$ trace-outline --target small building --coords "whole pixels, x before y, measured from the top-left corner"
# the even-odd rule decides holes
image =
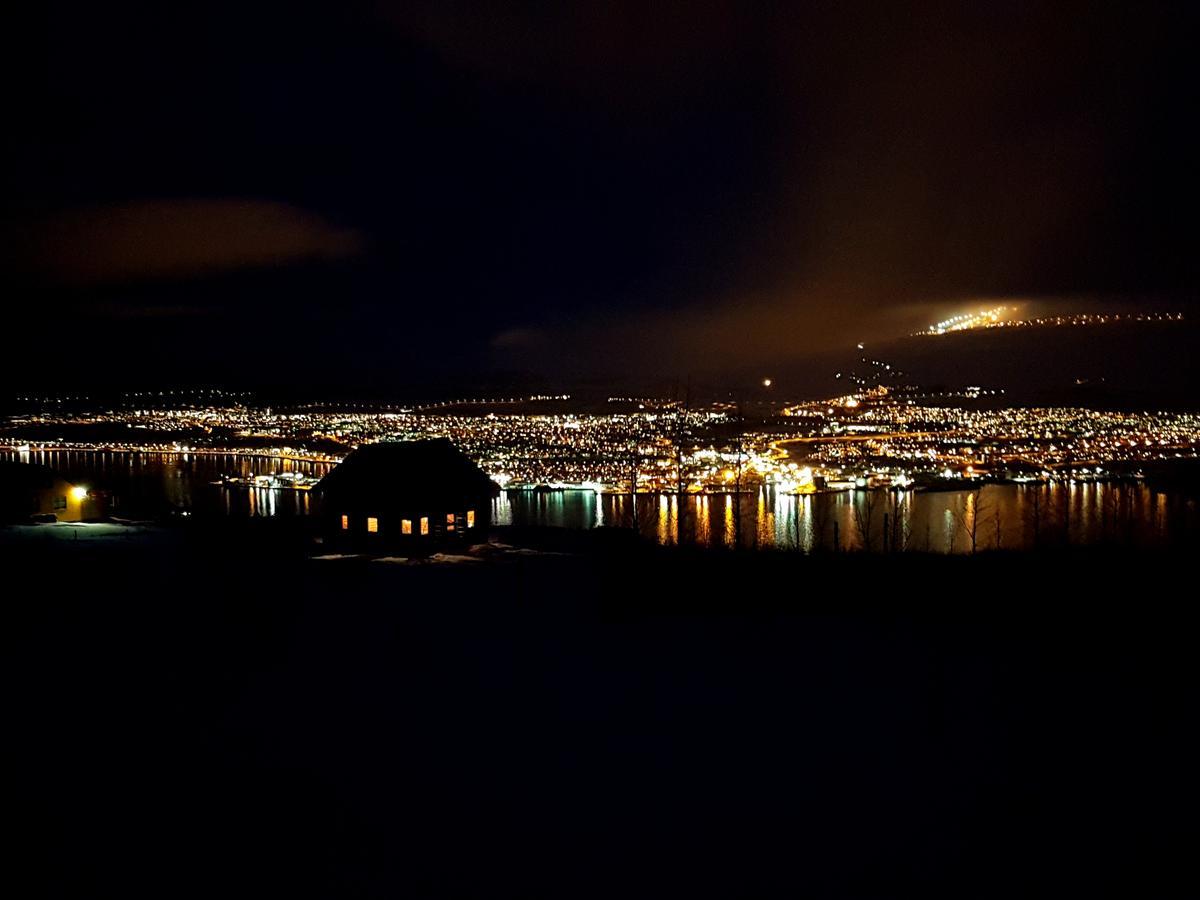
[[[4,461],[0,463],[0,522],[27,522],[36,517],[48,519],[51,515],[58,521],[74,522],[99,517],[102,513],[98,500],[93,499],[87,488],[73,484],[48,467],[37,464]]]
[[[493,497],[498,493],[496,483],[445,438],[368,444],[353,451],[313,489],[318,501],[318,515],[325,544],[358,551],[386,551],[417,554],[444,546],[486,542]]]

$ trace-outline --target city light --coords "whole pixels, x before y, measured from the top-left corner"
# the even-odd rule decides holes
[[[862,387],[856,394],[778,405],[768,417],[749,427],[736,406],[722,400],[684,410],[675,400],[646,396],[617,399],[612,412],[522,411],[495,408],[430,406],[425,413],[410,409],[296,407],[284,410],[238,405],[119,409],[87,413],[48,411],[9,416],[6,450],[35,463],[43,453],[64,450],[157,452],[193,456],[250,456],[279,463],[275,472],[225,474],[219,483],[232,488],[305,491],[316,485],[321,473],[290,469],[294,461],[334,464],[366,443],[448,437],[502,488],[626,493],[634,483],[638,492],[725,492],[772,484],[786,493],[848,489],[864,478],[869,487],[917,488],[939,479],[994,480],[1107,480],[1136,476],[1146,462],[1197,457],[1200,446],[1200,414],[1180,412],[1136,412],[1057,407],[964,407],[960,401],[1000,397],[1004,391],[979,385],[935,391],[915,388]],[[89,490],[78,486],[70,495],[82,502]],[[101,442],[90,436],[100,430],[111,436]],[[43,436],[51,425],[56,437]]]
[[[981,328],[998,324],[1006,313],[1011,311],[1011,307],[1001,305],[993,308],[970,313],[965,313],[954,316],[930,326],[925,333],[939,335],[949,332]]]
[[[1006,319],[1005,315],[1015,311],[1013,307],[1001,306],[973,313],[960,314],[935,324],[913,336],[928,335],[940,335],[960,331],[993,328],[1037,328],[1071,326],[1094,326],[1121,323],[1177,323],[1184,320],[1183,314],[1175,312],[1143,313],[1088,313],[1046,316],[1023,319]]]

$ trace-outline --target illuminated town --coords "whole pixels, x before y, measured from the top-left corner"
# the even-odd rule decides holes
[[[361,444],[447,436],[499,484],[510,489],[584,489],[602,493],[651,492],[725,492],[768,483],[788,494],[885,486],[902,488],[977,481],[1088,480],[1137,477],[1146,463],[1196,457],[1200,444],[1200,414],[1171,412],[1118,412],[1070,408],[972,408],[968,402],[996,392],[973,387],[940,395],[875,387],[832,399],[755,405],[742,411],[727,402],[689,410],[665,398],[608,398],[612,412],[572,412],[570,395],[459,401],[409,409],[270,408],[237,403],[172,405],[90,412],[39,411],[10,416],[0,433],[0,446],[10,451],[83,450],[225,453],[333,463]],[[272,479],[271,487],[310,487],[304,479]]]

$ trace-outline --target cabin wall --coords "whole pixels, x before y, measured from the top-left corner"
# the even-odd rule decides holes
[[[445,546],[461,546],[486,542],[490,521],[490,500],[443,510],[340,509],[335,498],[324,498],[321,508],[322,535],[326,544],[367,552],[384,549],[413,552]],[[422,534],[421,521],[424,517],[428,523],[428,533]],[[405,533],[405,521],[411,523],[411,532]]]
[[[97,515],[94,503],[87,498],[79,498],[74,490],[75,486],[55,475],[47,486],[14,485],[0,487],[0,514],[7,520],[20,521],[34,515],[54,515],[59,521],[76,522]]]

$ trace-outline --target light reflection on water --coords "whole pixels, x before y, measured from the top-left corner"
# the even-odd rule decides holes
[[[638,494],[635,504],[628,495],[597,495],[590,491],[504,491],[493,503],[494,523],[584,529],[602,526],[630,528],[636,518],[639,533],[660,543],[726,547],[750,547],[811,550],[862,547],[864,531],[873,550],[888,547],[938,552],[970,552],[972,526],[977,550],[1107,541],[1147,546],[1194,539],[1200,535],[1200,517],[1195,499],[1152,492],[1142,483],[1088,483],[1065,485],[986,485],[976,496],[969,492],[890,493],[863,492],[794,496],[767,487],[741,494],[687,495],[681,508],[676,495]],[[211,483],[226,475],[245,477],[291,471],[321,477],[333,464],[231,454],[65,450],[61,451],[0,452],[0,459],[49,465],[77,484],[110,491],[119,499],[114,513],[133,516],[184,510],[203,515],[258,516],[304,515],[312,510],[310,492],[283,489],[232,487]]]
[[[246,478],[291,471],[319,477],[329,471],[333,464],[237,454],[212,454],[191,452],[46,450],[23,452],[0,451],[0,460],[29,462],[49,466],[77,485],[108,491],[115,497],[113,515],[152,516],[174,511],[204,515],[259,516],[304,515],[310,511],[311,499],[307,491],[215,485],[224,475]]]
[[[638,532],[661,543],[732,547],[739,539],[743,547],[814,550],[839,548],[902,549],[935,552],[971,552],[973,532],[976,550],[1106,542],[1152,545],[1200,537],[1200,512],[1194,499],[1154,493],[1141,483],[1081,483],[1069,485],[986,485],[978,493],[966,491],[892,493],[877,491],[795,496],[765,488],[741,494],[687,495],[681,511],[676,495],[641,494],[637,499]],[[635,515],[629,495],[596,495],[589,491],[536,492],[507,490],[494,502],[493,513],[496,524],[562,527],[632,527]]]

